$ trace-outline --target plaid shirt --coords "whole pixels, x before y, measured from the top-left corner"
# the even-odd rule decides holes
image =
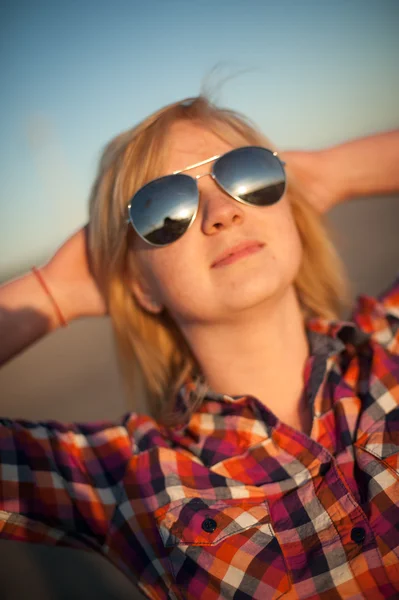
[[[71,424],[2,420],[0,431],[0,536],[5,539],[89,549],[100,552],[128,575],[148,598],[157,599],[309,599],[399,599],[399,281],[379,300],[361,296],[352,323],[329,323],[316,318],[308,323],[311,354],[306,367],[304,392],[313,410],[313,425],[309,436],[281,422],[255,398],[208,395],[200,409],[183,425],[169,432],[148,416],[131,413],[117,423]],[[188,384],[181,394],[191,393]]]

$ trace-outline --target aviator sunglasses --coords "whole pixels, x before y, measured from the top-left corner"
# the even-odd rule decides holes
[[[269,206],[278,202],[285,192],[286,180],[284,167],[285,163],[281,161],[276,152],[262,147],[254,146],[235,148],[222,155],[218,155],[147,183],[134,194],[128,206],[129,221],[142,239],[153,246],[166,246],[176,241],[186,232],[193,222],[197,214],[199,203],[199,191],[197,181],[204,176],[210,175],[219,187],[231,197],[239,202],[253,206]],[[212,171],[193,177],[182,172],[213,162]]]

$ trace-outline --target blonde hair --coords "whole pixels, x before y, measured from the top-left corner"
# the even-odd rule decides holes
[[[114,330],[121,369],[128,393],[132,396],[139,380],[147,393],[148,411],[154,418],[171,426],[181,421],[186,415],[172,411],[176,393],[188,375],[199,369],[187,344],[172,320],[165,311],[160,315],[154,315],[145,311],[134,298],[128,281],[137,271],[131,247],[133,229],[127,222],[127,206],[130,198],[142,185],[160,175],[162,163],[165,153],[166,139],[172,125],[178,121],[193,121],[202,125],[233,145],[259,145],[272,148],[271,143],[243,116],[230,110],[218,108],[202,95],[166,106],[150,116],[135,127],[118,135],[104,149],[90,197],[89,245],[94,274],[105,297]],[[337,319],[346,305],[348,297],[346,281],[341,263],[320,216],[306,199],[306,193],[293,178],[288,177],[288,192],[303,248],[303,260],[294,284],[306,319],[316,316],[328,319]],[[196,410],[202,400],[199,393],[186,408],[188,414]]]

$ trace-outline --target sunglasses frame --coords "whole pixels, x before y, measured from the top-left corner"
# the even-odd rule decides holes
[[[237,150],[245,148],[259,148],[268,152],[277,159],[282,167],[286,166],[286,162],[282,161],[276,151],[260,146],[244,146],[240,147],[234,148],[220,155],[216,155],[212,157],[171,173],[162,177],[151,180],[138,189],[127,206],[129,216],[126,222],[131,224],[134,230],[139,236],[144,241],[148,244],[155,247],[162,247],[170,245],[173,241],[166,244],[157,244],[149,241],[137,230],[130,216],[130,211],[135,195],[145,186],[164,177],[169,177],[175,175],[184,174],[185,172],[212,162],[214,162],[211,171],[196,176],[186,175],[196,182],[197,196],[197,207],[193,215],[187,228],[182,235],[190,228],[196,217],[198,212],[200,192],[198,186],[198,180],[206,176],[211,176],[213,180],[223,192],[235,200],[246,205],[253,206],[257,206],[253,204],[233,195],[225,189],[217,179],[213,171],[214,166],[217,160]],[[284,191],[281,197],[283,196],[286,188],[286,179],[285,184]],[[284,174],[285,176],[285,171],[283,168]]]

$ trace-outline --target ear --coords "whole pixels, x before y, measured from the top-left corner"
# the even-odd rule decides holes
[[[156,300],[150,290],[141,282],[137,278],[131,284],[131,289],[134,296],[141,307],[148,312],[152,314],[160,314],[164,308],[161,303]]]

